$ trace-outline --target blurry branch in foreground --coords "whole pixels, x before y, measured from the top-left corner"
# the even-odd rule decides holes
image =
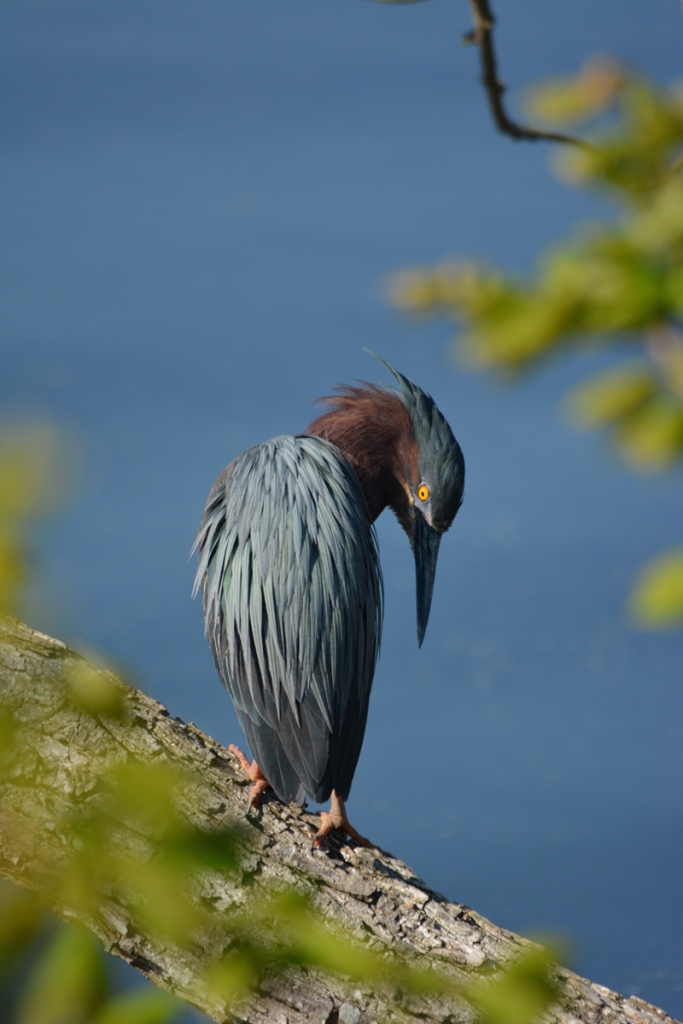
[[[256,1024],[361,1024],[457,1021],[486,1024],[532,1024],[542,1016],[561,1024],[668,1024],[667,1015],[632,996],[629,1000],[587,982],[553,963],[547,952],[432,892],[404,865],[387,855],[332,840],[327,850],[312,850],[317,817],[271,799],[256,815],[244,817],[249,784],[230,753],[106,671],[96,671],[61,644],[6,618],[0,625],[0,874],[30,891],[0,889],[0,951],[9,960],[45,928],[45,903],[80,930],[56,929],[17,997],[19,1024],[114,1024],[121,1020],[163,1024],[177,1009],[170,999],[135,993],[107,1003],[102,971],[89,932],[159,986],[222,1021],[233,1020]]]
[[[569,412],[580,427],[606,429],[615,448],[630,469],[654,473],[680,464],[683,446],[683,93],[680,87],[665,91],[606,57],[589,63],[576,77],[549,82],[531,91],[528,104],[535,115],[557,123],[594,121],[606,115],[606,124],[595,128],[591,148],[560,150],[556,163],[559,174],[570,183],[606,193],[621,207],[615,223],[589,226],[542,257],[537,273],[526,282],[499,270],[462,262],[396,274],[393,280],[393,303],[414,314],[447,316],[465,326],[459,342],[460,355],[469,366],[513,375],[555,354],[582,346],[631,345],[637,358],[617,359],[610,369],[595,375],[569,395]],[[631,609],[640,625],[651,629],[683,622],[683,549],[678,549],[646,566],[631,597]]]

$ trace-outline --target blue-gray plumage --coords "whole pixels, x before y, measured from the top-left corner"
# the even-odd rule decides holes
[[[382,581],[374,529],[368,521],[358,478],[334,446],[320,438],[281,436],[247,450],[226,468],[211,492],[196,544],[200,550],[196,587],[202,582],[206,627],[219,676],[230,693],[241,724],[265,776],[282,800],[302,802],[305,794],[318,803],[328,799],[333,788],[346,800],[362,744],[371,685],[380,641],[382,618]]]
[[[348,824],[344,809],[362,745],[382,623],[382,579],[373,523],[384,507],[391,506],[409,537],[416,562],[418,641],[421,645],[429,614],[440,536],[450,525],[462,501],[465,463],[452,431],[429,395],[385,363],[399,384],[399,390],[365,386],[344,389],[328,402],[330,409],[310,425],[305,435],[278,437],[244,451],[223,471],[212,488],[193,548],[199,555],[194,591],[202,590],[206,629],[218,674],[231,696],[255,758],[253,766],[236,750],[255,782],[255,799],[268,782],[283,801],[333,800],[332,814],[317,838],[338,827],[361,839]]]

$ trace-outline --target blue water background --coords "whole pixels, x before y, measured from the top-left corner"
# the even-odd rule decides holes
[[[407,542],[389,513],[378,523],[387,594],[384,646],[349,811],[356,826],[409,863],[432,885],[513,930],[565,932],[575,940],[576,969],[607,986],[645,997],[683,1018],[681,635],[635,633],[623,615],[624,596],[640,562],[681,539],[681,475],[641,480],[622,469],[599,438],[574,434],[557,410],[566,389],[608,356],[574,356],[509,388],[457,371],[449,356],[447,325],[410,323],[384,302],[386,273],[450,255],[475,256],[526,272],[542,248],[585,219],[612,215],[610,204],[560,185],[549,170],[547,146],[517,144],[494,133],[478,83],[477,53],[460,45],[469,9],[441,0],[402,8],[353,0],[2,0],[2,401],[3,416],[47,416],[82,438],[86,468],[79,502],[44,541],[44,593],[33,613],[34,624],[119,659],[149,693],[226,744],[241,737],[232,709],[213,673],[187,556],[209,487],[223,466],[245,447],[279,433],[301,431],[314,415],[311,400],[353,377],[385,382],[388,375],[361,350],[372,347],[433,394],[459,439],[467,459],[466,503],[441,550],[431,621],[422,651],[416,646],[413,563]],[[677,0],[575,0],[563,3],[498,2],[502,76],[512,88],[578,67],[588,53],[611,50],[666,82],[680,75],[683,21]]]

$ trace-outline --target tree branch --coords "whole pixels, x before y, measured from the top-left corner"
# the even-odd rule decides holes
[[[499,131],[517,140],[537,141],[542,140],[581,146],[587,146],[585,142],[575,137],[561,133],[552,132],[521,125],[511,120],[506,111],[503,102],[503,97],[506,87],[498,78],[497,63],[493,40],[493,31],[495,19],[488,0],[470,0],[474,26],[473,30],[462,38],[465,44],[476,44],[479,49],[482,75],[481,81],[485,89],[493,119]]]
[[[466,983],[477,966],[502,967],[530,945],[528,941],[496,926],[473,911],[434,892],[405,865],[386,854],[332,841],[326,850],[311,850],[318,817],[271,799],[256,816],[244,817],[250,787],[233,755],[192,725],[170,717],[163,706],[105,674],[123,695],[126,713],[109,718],[79,711],[69,696],[68,680],[85,665],[79,656],[57,641],[37,633],[14,620],[0,619],[0,711],[7,708],[32,742],[12,759],[12,770],[0,776],[0,874],[33,891],[50,893],[52,876],[71,856],[73,840],[63,831],[64,818],[98,798],[98,781],[113,767],[134,759],[148,764],[170,763],[192,769],[199,781],[181,800],[182,813],[195,825],[209,831],[226,821],[242,820],[250,838],[248,861],[239,877],[208,870],[193,881],[192,897],[211,915],[211,926],[193,938],[192,948],[179,948],[139,932],[132,909],[119,892],[108,892],[97,908],[88,910],[65,894],[55,909],[64,919],[81,921],[97,935],[106,949],[126,960],[157,985],[187,999],[218,1021],[237,1020],[250,1024],[330,1024],[337,1020],[365,1024],[385,1018],[403,1024],[419,1015],[425,1024],[473,1020],[472,1008],[461,999],[434,997],[409,1004],[362,986],[352,989],[342,979],[295,967],[271,982],[232,1013],[196,981],[206,964],[224,953],[226,913],[237,904],[248,906],[254,878],[262,885],[293,886],[309,895],[324,914],[376,949],[401,951]],[[674,1024],[664,1012],[634,997],[627,999],[560,968],[561,1003],[545,1018],[559,1024]],[[122,828],[116,840],[144,858],[145,837]]]

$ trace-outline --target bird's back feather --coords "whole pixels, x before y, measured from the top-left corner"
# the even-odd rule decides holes
[[[257,761],[281,800],[303,800],[303,792],[318,803],[328,799],[332,787],[344,800],[348,796],[364,733],[371,685],[380,641],[382,617],[382,584],[375,533],[368,520],[359,480],[339,450],[327,441],[306,435],[277,437],[244,452],[220,475],[210,494],[193,550],[199,553],[195,590],[202,589],[206,630],[220,678],[230,694]]]

